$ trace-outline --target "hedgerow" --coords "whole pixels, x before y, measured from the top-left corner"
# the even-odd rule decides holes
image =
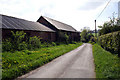
[[[116,32],[115,32],[107,34],[100,36],[98,40],[100,45],[105,49],[113,53],[118,54],[119,58],[120,56],[120,31]]]

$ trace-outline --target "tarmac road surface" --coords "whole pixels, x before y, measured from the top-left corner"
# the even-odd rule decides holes
[[[25,75],[24,75],[21,77],[19,78],[95,78],[96,75],[94,71],[95,69],[94,65],[94,61],[92,51],[92,45],[87,43],[84,43],[84,44],[77,48],[61,56],[46,64],[41,67],[37,68],[36,70],[32,71],[29,73]]]

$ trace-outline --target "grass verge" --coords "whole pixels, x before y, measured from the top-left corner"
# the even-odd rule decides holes
[[[22,75],[38,67],[42,66],[42,65],[47,63],[59,56],[60,56],[76,48],[81,45],[83,44],[81,43],[78,43],[74,44],[70,44],[66,45],[64,44],[57,46],[48,47],[39,49],[35,51],[30,51],[26,50],[22,51],[17,51],[13,53],[9,52],[6,52],[2,53],[2,70],[3,68],[2,73],[2,80],[7,80],[7,79],[11,80],[17,78],[17,77]]]
[[[96,71],[96,78],[120,78],[120,59],[116,56],[118,55],[114,55],[109,52],[104,50],[100,45],[96,44],[94,44],[93,47],[93,52],[95,65]]]

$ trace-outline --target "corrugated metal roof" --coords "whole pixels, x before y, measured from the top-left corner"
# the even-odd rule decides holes
[[[0,27],[0,28],[4,28],[4,29],[35,30],[35,31],[49,31],[49,32],[56,32],[51,29],[37,22],[28,21],[23,19],[15,18],[16,17],[6,16],[6,15],[1,15],[2,16],[2,21],[0,21],[0,24],[2,24],[2,27]],[[2,22],[2,23],[1,23]]]
[[[75,32],[78,31],[71,26],[61,22],[47,17],[43,16],[41,16],[45,19],[58,29],[61,30],[70,31]]]

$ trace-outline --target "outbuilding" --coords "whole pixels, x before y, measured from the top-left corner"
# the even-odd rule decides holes
[[[65,34],[69,35],[69,39],[73,41],[80,41],[80,32],[79,32],[71,26],[69,25],[56,20],[43,16],[42,16],[36,21],[38,22],[53,30],[56,31],[56,39],[59,40],[60,38],[60,34]]]
[[[55,41],[56,41],[56,35],[55,31],[38,22],[35,22],[26,20],[13,17],[9,16],[3,15],[0,14],[0,15],[2,19],[0,19],[0,28],[2,31],[2,39],[6,39],[6,38],[10,37],[11,33],[11,31],[23,31],[28,34],[26,35],[30,37],[36,36],[40,36],[41,39],[45,41],[52,41],[50,42]]]

